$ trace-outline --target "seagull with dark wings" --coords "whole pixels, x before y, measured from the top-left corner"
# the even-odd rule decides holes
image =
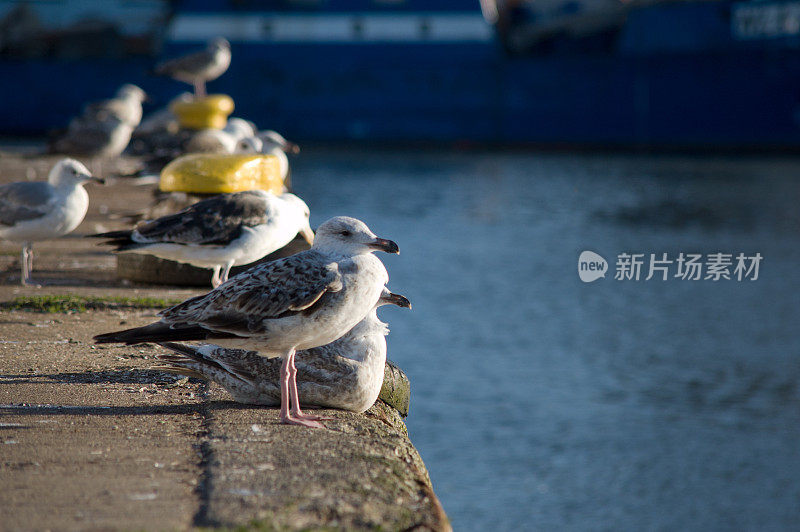
[[[281,394],[281,419],[283,423],[322,427],[317,416],[304,414],[300,408],[294,360],[296,351],[326,345],[339,338],[361,321],[374,309],[388,281],[388,275],[383,263],[371,253],[378,250],[398,254],[398,246],[392,241],[379,238],[361,221],[347,217],[334,217],[318,228],[312,249],[288,257],[254,267],[232,278],[207,294],[189,299],[160,313],[161,321],[146,326],[95,336],[97,343],[124,343],[129,345],[146,342],[203,341],[225,347],[254,350],[267,357],[284,357],[280,372]]]
[[[285,193],[280,196],[261,190],[253,190],[215,196],[198,202],[177,213],[143,223],[133,229],[96,234],[91,237],[107,239],[106,244],[115,246],[115,252],[145,254],[213,270],[211,284],[215,288],[227,280],[232,267],[249,264],[285,246],[299,234],[310,244],[314,242],[314,234],[309,225],[310,210],[303,200],[291,193]]]
[[[297,352],[295,360],[299,398],[302,404],[341,409],[356,412],[364,412],[374,404],[380,393],[383,382],[387,348],[385,337],[389,331],[386,324],[378,319],[376,312],[378,306],[389,304],[411,309],[409,299],[384,289],[377,305],[365,318],[343,336],[330,344]],[[156,355],[164,365],[152,368],[213,381],[225,388],[236,401],[247,404],[279,405],[281,399],[280,360],[260,357],[256,352],[225,348],[209,344],[197,346],[168,342],[161,344],[173,352]]]

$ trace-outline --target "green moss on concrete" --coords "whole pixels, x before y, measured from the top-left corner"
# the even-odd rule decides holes
[[[137,309],[165,308],[177,304],[180,300],[144,297],[89,297],[70,295],[43,295],[41,296],[21,296],[7,302],[0,303],[0,310],[19,310],[44,313],[68,313],[83,312],[90,310]]]
[[[388,359],[384,371],[384,381],[379,395],[379,399],[396,409],[403,417],[407,417],[410,407],[410,381],[404,372],[395,364]]]

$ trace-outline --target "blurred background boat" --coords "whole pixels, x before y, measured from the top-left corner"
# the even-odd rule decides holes
[[[39,134],[53,127],[63,127],[87,100],[107,98],[124,82],[141,85],[159,107],[183,89],[179,83],[147,75],[157,61],[201,48],[209,39],[222,35],[231,41],[234,60],[227,74],[209,84],[209,91],[229,94],[236,100],[236,113],[301,140],[344,140],[526,143],[548,145],[800,148],[800,1],[698,1],[539,0],[535,1],[453,0],[214,0],[0,1],[0,80],[0,134]]]

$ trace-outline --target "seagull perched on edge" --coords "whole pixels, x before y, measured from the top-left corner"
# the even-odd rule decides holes
[[[33,259],[33,242],[59,237],[72,231],[81,223],[87,211],[89,200],[83,185],[88,181],[105,182],[101,179],[93,177],[87,168],[77,160],[66,158],[56,163],[49,173],[48,182],[16,182],[0,186],[0,239],[23,243],[21,259],[22,275],[22,285],[36,285],[31,278]]]
[[[155,74],[169,77],[193,85],[196,99],[206,97],[205,83],[221,76],[229,67],[231,60],[231,51],[229,42],[221,36],[209,42],[205,50],[166,61],[156,66],[154,70]]]
[[[115,253],[127,252],[152,255],[161,258],[213,269],[212,285],[216,287],[226,281],[232,267],[251,263],[285,246],[299,234],[312,244],[314,240],[314,234],[309,225],[310,212],[305,202],[293,194],[285,193],[280,196],[261,190],[253,190],[215,196],[193,204],[177,213],[146,222],[133,229],[96,234],[90,236],[109,239],[106,243],[116,246]]]
[[[280,373],[281,391],[281,422],[320,428],[320,417],[304,414],[300,408],[294,360],[296,351],[326,345],[341,337],[363,319],[376,305],[388,280],[388,275],[382,262],[371,253],[377,250],[399,254],[398,246],[392,241],[376,237],[362,221],[347,217],[335,217],[325,222],[318,228],[312,248],[288,257],[254,267],[232,278],[207,294],[189,299],[160,313],[161,321],[146,326],[99,335],[94,338],[97,343],[124,343],[129,345],[146,342],[207,341],[223,347],[255,350],[265,357],[283,357]]]
[[[297,352],[295,362],[297,369],[297,386],[301,404],[335,408],[357,412],[363,412],[373,405],[378,397],[383,382],[386,359],[386,336],[389,331],[387,325],[378,319],[376,312],[378,306],[392,304],[405,308],[412,308],[407,298],[384,289],[377,305],[365,318],[338,340],[326,345]],[[221,385],[240,403],[278,406],[281,397],[280,364],[277,360],[260,357],[256,352],[237,349],[228,349],[209,344],[194,346],[168,342],[161,345],[175,352],[157,355],[157,359],[168,364],[152,368],[213,381]]]

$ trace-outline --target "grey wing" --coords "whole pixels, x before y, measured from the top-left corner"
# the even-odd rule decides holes
[[[52,186],[45,182],[18,182],[0,186],[0,225],[11,226],[22,221],[38,218],[46,214],[55,196]]]
[[[189,245],[225,245],[240,236],[243,225],[248,227],[265,223],[272,213],[260,196],[251,192],[241,192],[239,193],[220,195],[194,204],[178,213],[147,222],[137,227],[133,239],[137,242],[144,243],[165,242]]]
[[[65,136],[57,140],[54,145],[55,151],[59,153],[78,154],[92,154],[101,150],[107,145],[110,140],[113,128],[118,126],[115,121],[95,122],[83,118],[78,121],[71,124]]]
[[[206,295],[191,299],[162,312],[163,320],[169,323],[186,323],[197,324],[207,328],[242,335],[248,335],[260,329],[265,320],[280,318],[303,312],[313,312],[315,303],[319,302],[325,295],[342,290],[342,282],[337,263],[326,260],[312,249],[272,262],[262,264],[240,274]]]
[[[127,108],[124,102],[116,99],[111,99],[87,104],[82,115],[82,119],[89,121],[103,121],[112,118],[122,119],[127,113]]]
[[[279,386],[280,367],[282,362],[280,358],[270,359],[259,356],[256,352],[237,349],[229,349],[218,347],[213,352],[213,360],[230,373],[241,380],[256,384],[260,381],[266,380]]]
[[[172,75],[184,73],[195,75],[199,75],[213,60],[213,56],[209,51],[204,50],[163,62],[155,68],[155,72],[160,75]]]

